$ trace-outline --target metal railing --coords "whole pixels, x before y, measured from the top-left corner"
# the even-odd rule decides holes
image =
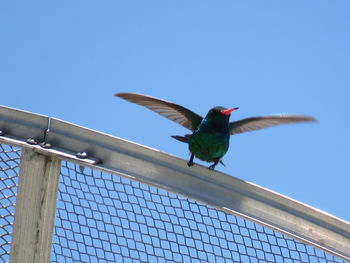
[[[57,119],[4,107],[0,107],[1,178],[0,189],[0,224],[2,228],[0,235],[0,262],[197,262],[344,262],[350,259],[350,224],[323,212],[253,184],[228,175],[199,166],[187,168],[186,161],[146,147],[62,121]]]

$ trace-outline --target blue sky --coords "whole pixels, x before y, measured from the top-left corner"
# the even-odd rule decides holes
[[[176,102],[204,116],[212,106],[241,107],[231,115],[231,120],[275,113],[294,113],[312,115],[318,119],[318,123],[283,126],[231,137],[231,147],[224,159],[226,167],[218,166],[218,170],[265,187],[350,221],[350,212],[348,208],[350,177],[349,103],[350,65],[350,1],[259,1],[0,1],[0,74],[1,100],[0,104],[58,118],[148,146],[188,160],[189,154],[186,145],[173,140],[170,136],[188,133],[184,128],[148,110],[113,97],[116,92],[137,92]]]

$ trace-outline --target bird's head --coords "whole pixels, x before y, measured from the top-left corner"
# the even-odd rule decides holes
[[[210,109],[206,116],[206,119],[209,120],[228,120],[230,116],[230,114],[234,111],[238,109],[238,107],[233,108],[229,109],[226,108],[221,106],[217,106],[211,109]]]

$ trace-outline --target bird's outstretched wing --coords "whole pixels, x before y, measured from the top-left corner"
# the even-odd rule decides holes
[[[195,130],[201,122],[203,118],[199,115],[186,108],[174,103],[173,103],[156,98],[139,94],[133,93],[118,93],[114,95],[121,98],[122,98],[130,102],[135,103],[139,105],[144,106],[157,113],[173,121],[178,123],[184,127],[191,130]]]
[[[302,122],[317,121],[313,117],[301,115],[292,115],[281,114],[277,115],[257,117],[252,117],[232,122],[230,122],[230,134],[232,135],[250,131],[261,129],[269,127],[278,125],[291,123]]]

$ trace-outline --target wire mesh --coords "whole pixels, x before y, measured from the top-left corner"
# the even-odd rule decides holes
[[[0,144],[0,263],[9,262],[13,228],[15,209],[16,197],[18,182],[18,175],[20,159],[20,151],[18,148],[10,146],[4,144]]]
[[[282,234],[244,219],[218,210],[196,201],[153,187],[134,181],[89,168],[85,168],[70,162],[63,162],[62,167],[51,258],[52,262],[157,262],[289,262],[345,262],[339,258]]]

